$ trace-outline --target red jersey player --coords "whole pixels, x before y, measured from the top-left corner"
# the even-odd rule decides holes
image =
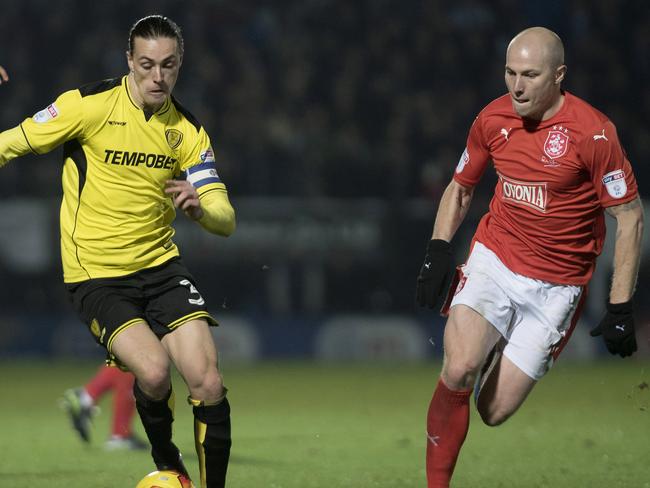
[[[450,311],[444,333],[444,359],[441,375],[428,410],[426,468],[429,488],[448,487],[469,423],[469,397],[474,384],[476,406],[485,424],[497,426],[514,413],[550,366],[570,336],[585,297],[584,292],[602,248],[605,234],[604,211],[617,221],[613,277],[606,315],[591,335],[602,335],[610,353],[628,357],[636,350],[632,302],[639,263],[643,215],[634,174],[617,137],[615,126],[607,117],[576,96],[560,89],[566,72],[562,42],[555,33],[537,26],[517,34],[507,48],[505,74],[508,94],[490,103],[479,113],[470,130],[466,148],[439,205],[432,236],[418,280],[417,297],[419,304],[433,308],[442,300],[452,268],[450,242],[467,213],[474,189],[491,159],[499,178],[488,211],[478,225],[467,262],[459,268],[444,310]]]

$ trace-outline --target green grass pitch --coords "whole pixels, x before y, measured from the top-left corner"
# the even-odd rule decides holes
[[[410,365],[366,364],[331,365],[291,362],[224,367],[233,413],[233,448],[227,486],[237,488],[403,488],[424,486],[425,414],[439,368],[437,363]],[[456,468],[453,487],[479,488],[650,487],[650,362],[614,360],[595,364],[560,363],[538,385],[520,411],[504,425],[496,428],[484,427],[473,408],[469,434]],[[93,443],[88,448],[78,440],[56,402],[64,389],[84,383],[99,365],[87,363],[15,362],[0,362],[0,486],[4,488],[133,488],[141,477],[154,468],[147,452],[106,452],[102,449],[110,417],[110,398],[102,402],[103,411],[95,423]],[[196,479],[197,462],[193,444],[191,410],[184,400],[185,386],[175,377],[176,399],[175,439]]]

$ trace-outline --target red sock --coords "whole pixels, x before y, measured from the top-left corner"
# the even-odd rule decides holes
[[[119,371],[120,374],[114,378],[113,389],[114,387],[113,418],[112,434],[116,436],[127,437],[131,435],[131,428],[132,422],[135,412],[135,399],[133,393],[134,378],[133,374],[121,371],[117,368],[112,368]]]
[[[472,390],[462,391],[451,391],[440,378],[432,398],[427,415],[427,434],[426,467],[428,488],[448,488],[456,462],[457,458],[469,428],[469,398]]]
[[[102,366],[91,380],[85,385],[85,389],[94,402],[97,403],[104,393],[113,388],[114,380],[115,377],[122,373],[117,367]]]

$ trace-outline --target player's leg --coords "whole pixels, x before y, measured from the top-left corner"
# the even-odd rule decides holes
[[[444,338],[444,358],[441,376],[429,406],[427,417],[427,435],[428,439],[426,457],[427,478],[428,488],[441,488],[448,487],[456,461],[469,427],[469,399],[473,382],[488,353],[502,335],[482,316],[471,308],[463,304],[452,307],[445,329]]]
[[[474,392],[473,390],[475,404],[477,404],[479,396],[487,379],[500,360],[502,353],[503,347],[505,343],[505,339],[502,338],[490,351],[481,369],[478,374],[474,384]]]
[[[502,282],[515,302],[516,312],[507,342],[501,341],[493,368],[487,373],[485,381],[476,400],[477,408],[486,425],[495,426],[504,422],[519,409],[536,384],[549,370],[564,345],[568,340],[577,321],[584,296],[580,287],[545,283],[519,276]]]
[[[160,399],[168,395],[171,383],[170,364],[166,351],[158,338],[144,321],[139,321],[118,332],[115,336],[111,338],[110,351],[114,356],[134,374],[138,388],[149,398]]]
[[[113,387],[114,375],[114,368],[103,365],[99,368],[94,376],[82,387],[66,390],[63,395],[63,405],[69,416],[75,429],[83,441],[90,442],[91,423],[92,419],[98,411],[96,405],[104,394]]]
[[[85,390],[95,404],[99,402],[103,395],[113,388],[116,376],[121,373],[118,368],[106,365],[102,365],[93,377],[88,381],[84,387]]]
[[[504,422],[519,409],[537,382],[521,370],[506,356],[501,353],[486,378],[476,402],[477,409],[486,425],[497,426]]]
[[[128,368],[135,376],[134,394],[136,398],[136,407],[152,447],[152,455],[159,470],[167,467],[186,474],[178,449],[171,443],[171,424],[173,420],[173,395],[171,390],[170,367],[169,359],[157,336],[145,320],[146,314],[145,308],[147,300],[143,292],[143,275],[150,276],[154,270],[147,270],[133,276],[89,280],[83,283],[66,285],[76,311],[88,327],[97,342],[105,348],[110,356]]]
[[[83,387],[78,388],[72,388],[65,391],[61,400],[61,406],[67,413],[74,429],[82,440],[88,444],[91,440],[91,433],[92,421],[99,411],[93,400]]]
[[[162,342],[188,386],[195,420],[195,438],[201,477],[201,486],[205,488],[224,488],[231,444],[230,408],[222,378],[217,366],[217,352],[206,320],[200,319],[188,321],[163,338]]]
[[[133,390],[136,402],[136,407],[148,438],[152,447],[152,457],[159,470],[174,469],[187,476],[187,471],[182,462],[179,450],[172,442],[172,427],[174,407],[174,395],[171,387],[170,364],[168,356],[160,341],[145,322],[141,321],[122,330],[112,338],[110,352],[134,374],[135,378]]]
[[[132,425],[136,410],[135,401],[133,390],[135,377],[132,373],[120,370],[118,367],[109,367],[115,371],[113,379],[113,411],[111,435],[106,442],[104,447],[108,450],[115,450],[124,449],[135,450],[148,449],[149,445],[137,437],[133,432]]]
[[[208,325],[218,325],[208,312],[205,301],[196,287],[194,279],[180,260],[173,260],[166,264],[156,276],[155,285],[148,287],[147,319],[156,333],[162,337],[161,341],[188,386],[195,419],[195,437],[201,475],[201,486],[212,488],[224,486],[231,443],[230,424],[230,408],[221,376],[217,368],[217,353]]]
[[[129,438],[132,434],[132,427],[131,423],[135,412],[135,402],[133,394],[134,378],[133,374],[123,371],[118,368],[114,367],[118,372],[115,376],[113,384],[113,411],[112,436],[116,438]]]

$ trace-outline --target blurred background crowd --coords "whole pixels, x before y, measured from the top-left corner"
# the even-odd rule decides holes
[[[212,138],[221,175],[239,212],[239,231],[225,243],[198,233],[179,217],[178,243],[214,307],[266,321],[308,320],[337,313],[394,314],[435,322],[434,313],[416,310],[414,300],[415,281],[438,201],[464,148],[467,131],[478,110],[504,92],[503,69],[506,43],[523,28],[539,24],[555,30],[565,43],[568,72],[565,88],[596,106],[614,120],[645,197],[649,187],[650,123],[650,9],[644,0],[451,1],[437,0],[329,0],[229,1],[223,0],[86,2],[75,0],[3,0],[0,25],[3,36],[0,61],[10,72],[11,82],[0,89],[0,129],[10,128],[47,105],[61,92],[95,80],[124,75],[128,28],[140,17],[157,12],[176,20],[184,32],[186,53],[175,95],[201,122]],[[5,203],[0,222],[0,308],[7,314],[67,315],[70,311],[59,279],[57,209],[60,192],[61,150],[48,155],[15,161],[0,171],[0,198]],[[493,175],[486,175],[456,246],[459,261],[466,251],[465,244],[493,191]],[[591,321],[602,309],[611,258],[603,259],[592,293]],[[650,317],[649,264],[647,258],[641,273],[638,300],[641,318]],[[41,228],[25,232],[25,222]],[[34,244],[40,238],[47,246]]]

